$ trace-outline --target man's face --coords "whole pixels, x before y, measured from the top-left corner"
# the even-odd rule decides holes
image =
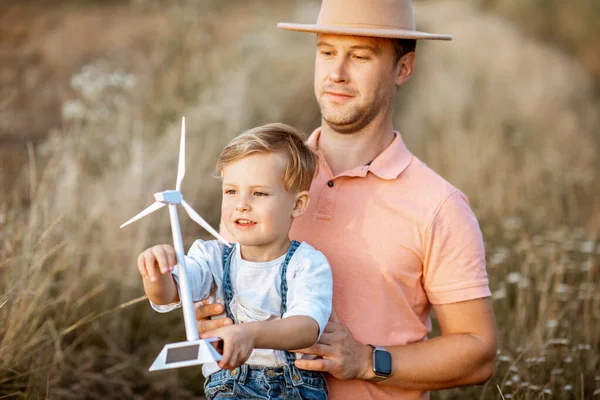
[[[377,117],[390,111],[395,96],[398,74],[394,60],[395,55],[392,41],[387,39],[319,34],[317,40],[317,47],[314,84],[315,93],[324,121],[335,130],[341,133],[353,133],[365,127]]]

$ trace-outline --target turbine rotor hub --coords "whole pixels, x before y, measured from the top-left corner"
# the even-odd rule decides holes
[[[159,192],[154,194],[156,201],[167,204],[179,204],[183,201],[183,197],[180,191],[174,190],[166,190],[168,191]]]

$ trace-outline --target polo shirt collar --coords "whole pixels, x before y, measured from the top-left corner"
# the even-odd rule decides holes
[[[371,172],[380,179],[387,180],[396,179],[408,166],[412,160],[413,156],[405,145],[399,132],[394,131],[395,137],[388,147],[366,166],[362,166],[340,174],[340,176],[366,176],[366,172]],[[326,163],[324,156],[319,150],[318,143],[321,132],[321,128],[317,128],[310,136],[306,143],[310,147],[318,153],[323,163]]]

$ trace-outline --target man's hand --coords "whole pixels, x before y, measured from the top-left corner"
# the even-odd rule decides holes
[[[250,356],[254,348],[254,337],[251,329],[247,329],[246,324],[238,324],[236,325],[226,326],[206,332],[201,335],[201,339],[216,337],[223,339],[223,349],[222,358],[218,363],[219,367],[223,369],[234,369],[246,362]]]
[[[207,299],[194,304],[195,310],[195,314],[199,333],[202,334],[215,329],[225,326],[232,325],[233,321],[229,318],[215,319],[211,320],[210,317],[219,315],[224,312],[224,306],[217,303],[209,304]]]
[[[175,251],[171,245],[165,244],[163,245],[157,245],[147,249],[139,254],[137,262],[138,270],[143,278],[152,282],[156,282],[163,278],[161,275],[170,275],[177,263]]]
[[[358,379],[367,379],[371,376],[370,372],[372,369],[372,348],[355,340],[350,331],[347,327],[339,323],[329,321],[318,343],[308,348],[300,350],[295,350],[295,352],[317,355],[322,357],[321,359],[309,360],[296,360],[295,365],[301,369],[316,371],[328,372],[339,380]]]

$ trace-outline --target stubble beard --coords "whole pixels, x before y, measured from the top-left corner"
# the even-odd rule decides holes
[[[323,101],[319,102],[322,118],[332,129],[341,134],[350,134],[355,133],[361,130],[371,123],[384,107],[386,102],[383,100],[374,102],[368,105],[352,104],[340,109],[336,109]]]

